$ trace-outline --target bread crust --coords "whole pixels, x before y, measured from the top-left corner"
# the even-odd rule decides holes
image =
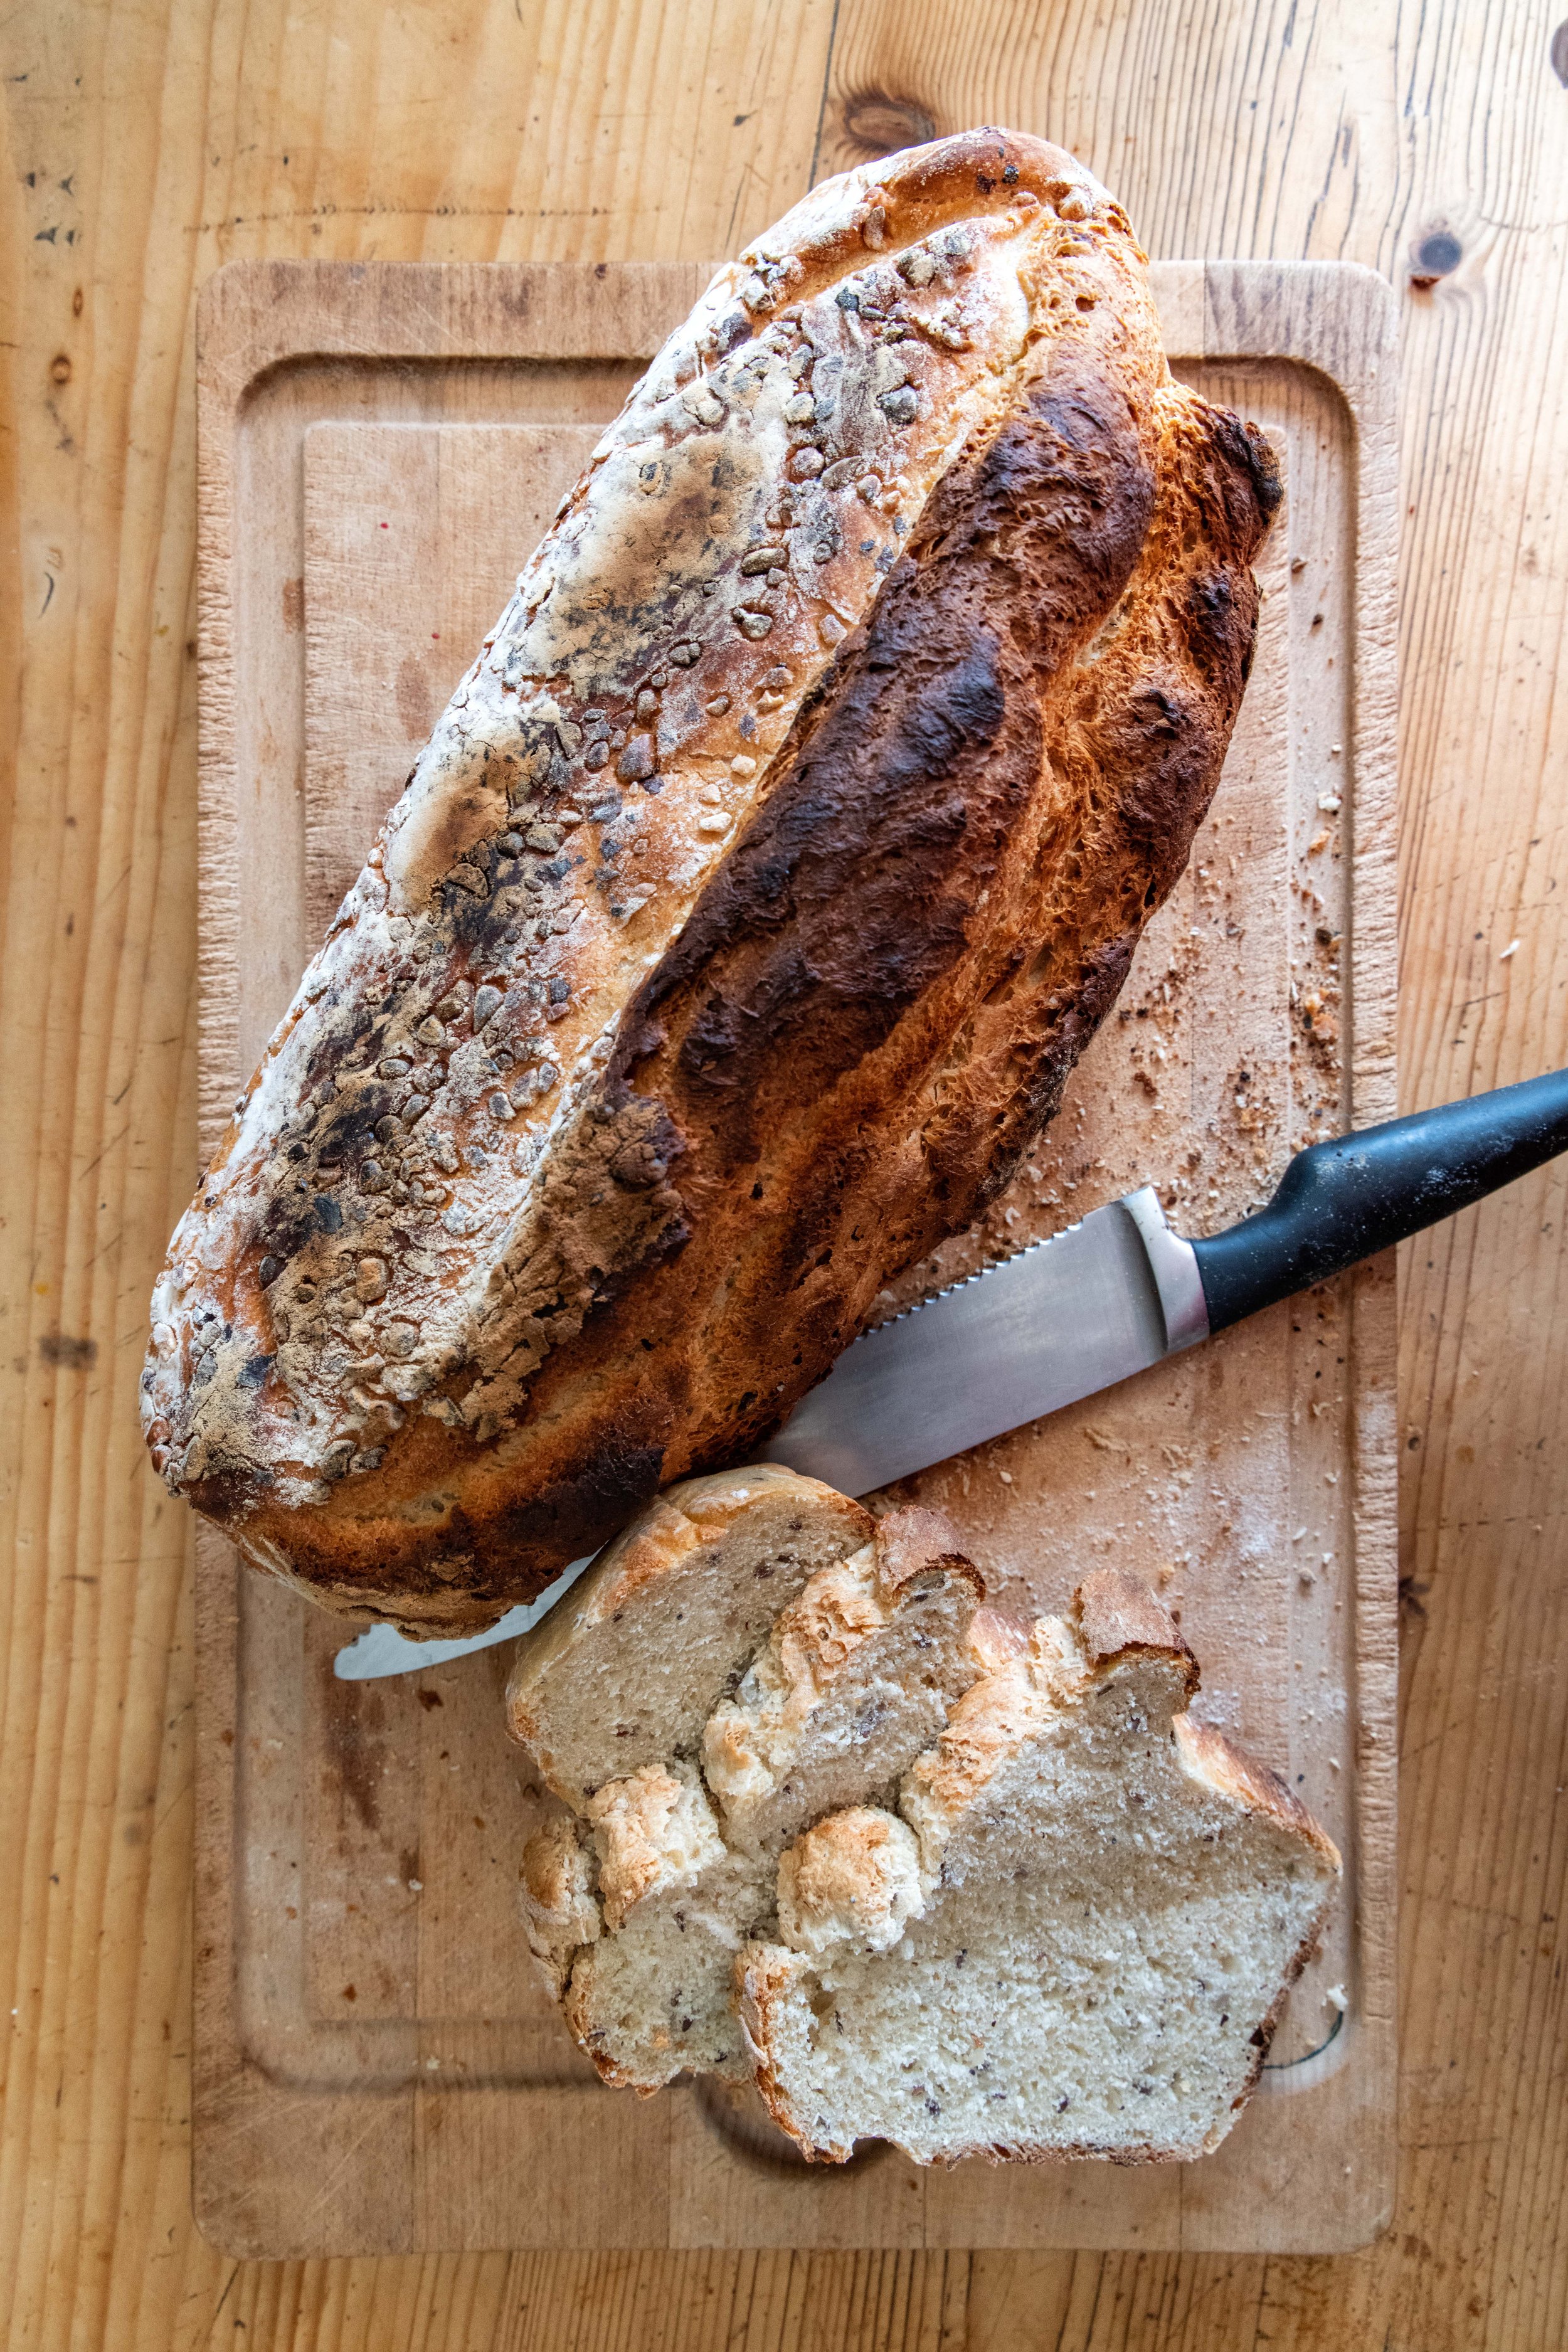
[[[963,1537],[944,1513],[923,1506],[905,1506],[885,1512],[877,1519],[875,1536],[875,1570],[879,1590],[889,1604],[896,1601],[903,1589],[921,1578],[944,1572],[965,1579],[979,1600],[984,1600],[984,1577],[964,1552]]]
[[[1144,1580],[1126,1570],[1107,1567],[1093,1570],[1078,1585],[1068,1612],[1090,1664],[1097,1672],[1131,1654],[1169,1658],[1181,1671],[1187,1697],[1195,1694],[1200,1681],[1198,1664],[1165,1604]]]
[[[556,2000],[563,1999],[577,1955],[584,1947],[599,1939],[602,1923],[592,1860],[580,1841],[575,1816],[563,1811],[547,1819],[535,1832],[524,1848],[521,1878],[521,1911],[530,1948]]]
[[[876,1807],[858,1805],[840,1810],[804,1832],[780,1859],[777,1881],[777,1905],[781,1929],[795,1950],[816,1956],[849,1941],[865,1950],[884,1950],[897,1940],[908,1917],[920,1913],[923,1899],[915,1839],[902,1820]]]
[[[608,432],[443,720],[286,1016],[174,1242],[155,1297],[143,1421],[166,1482],[226,1527],[247,1557],[341,1610],[453,1633],[484,1624],[605,1538],[661,1486],[752,1448],[858,1332],[884,1283],[981,1211],[1057,1105],[1071,1066],[1119,989],[1142,923],[1176,878],[1215,782],[1249,664],[1257,601],[1249,567],[1279,492],[1266,444],[1171,381],[1126,217],[1069,156],[1020,134],[985,130],[828,182],[719,278]]]

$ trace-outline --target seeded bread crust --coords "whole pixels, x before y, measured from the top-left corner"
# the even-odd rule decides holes
[[[984,130],[828,181],[717,278],[610,427],[437,729],[244,1096],[158,1280],[142,1409],[155,1465],[251,1559],[337,1609],[452,1634],[484,1625],[610,1536],[662,1485],[750,1451],[862,1327],[883,1284],[978,1213],[1056,1107],[1070,1066],[1118,991],[1143,921],[1173,883],[1215,782],[1250,659],[1257,599],[1249,567],[1279,492],[1266,444],[1169,380],[1139,252],[1121,211],[1068,155],[1020,134]]]

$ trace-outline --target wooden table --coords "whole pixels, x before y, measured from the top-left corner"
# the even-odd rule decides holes
[[[1346,256],[1384,269],[1405,311],[1402,1099],[1413,1108],[1568,1060],[1568,773],[1553,673],[1568,604],[1568,323],[1559,299],[1568,229],[1568,31],[1531,0],[23,0],[4,32],[4,624],[7,806],[0,1199],[5,1222],[6,1584],[0,1997],[10,2011],[0,2157],[0,2335],[10,2348],[247,2346],[250,2352],[646,2352],[1185,2347],[1555,2347],[1568,2336],[1568,2253],[1560,2220],[1568,2127],[1559,1932],[1568,1840],[1568,1601],[1553,1552],[1568,1533],[1568,1320],[1553,1315],[1568,1186],[1550,1170],[1407,1251],[1403,1274],[1402,2195],[1389,2236],[1344,2261],[1118,2255],[585,2255],[235,2266],[195,2235],[186,2190],[191,1816],[190,1530],[143,1467],[133,1408],[149,1280],[195,1171],[194,292],[218,262],[241,253],[437,258],[701,257],[762,228],[823,170],[985,118],[1058,137],[1119,190],[1155,254]]]

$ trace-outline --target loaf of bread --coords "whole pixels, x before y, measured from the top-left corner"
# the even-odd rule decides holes
[[[774,2118],[810,2158],[841,2162],[862,2138],[891,2139],[921,2163],[963,2157],[1101,2156],[1126,2162],[1195,2157],[1218,2145],[1251,2092],[1286,1994],[1321,1928],[1340,1870],[1335,1849],[1280,1781],[1187,1712],[1198,1669],[1167,1611],[1136,1578],[1105,1568],[1083,1580],[1068,1616],[1018,1628],[979,1605],[982,1581],[937,1514],[894,1511],[851,1553],[824,1488],[773,1470],[766,1493],[717,1478],[674,1490],[592,1575],[599,1588],[519,1654],[509,1715],[558,1803],[523,1854],[523,1913],[530,1943],[575,2036],[607,2082],[651,2093],[682,2071],[755,2082]],[[746,1664],[740,1643],[768,1585],[784,1602]],[[775,1584],[764,1546],[784,1532]]]
[[[984,130],[827,181],[718,276],[609,427],[437,727],[243,1097],[159,1277],[143,1396],[146,1435],[166,1483],[226,1528],[245,1555],[338,1609],[444,1633],[479,1628],[607,1538],[663,1485],[745,1456],[861,1328],[882,1286],[983,1209],[1058,1104],[1067,1074],[1120,987],[1142,924],[1173,883],[1214,788],[1248,669],[1257,611],[1251,564],[1279,492],[1263,438],[1170,380],[1139,250],[1120,208],[1071,157],[1030,137]]]

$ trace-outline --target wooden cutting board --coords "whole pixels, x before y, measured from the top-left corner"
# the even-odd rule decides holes
[[[698,2084],[643,2102],[598,2084],[535,1984],[516,1909],[531,1791],[499,1717],[508,1648],[377,1685],[333,1680],[340,1624],[238,1566],[210,1529],[199,1543],[195,2202],[204,2231],[237,2256],[296,2256],[502,2246],[1135,2246],[1332,2252],[1367,2241],[1390,2210],[1394,2161],[1394,1428],[1392,1261],[1378,1262],[1085,1404],[906,1483],[958,1518],[1004,1606],[1055,1607],[1093,1560],[1123,1560],[1161,1584],[1205,1667],[1201,1707],[1274,1764],[1329,1825],[1346,1858],[1344,1895],[1321,1955],[1297,1988],[1258,2097],[1220,2152],[1196,2166],[917,2168],[880,2147],[839,2170],[806,2168],[754,2108]],[[495,267],[244,262],[210,282],[199,315],[203,1122],[211,1140],[425,736],[604,422],[708,275],[691,265]],[[1266,593],[1255,674],[1212,815],[1048,1135],[984,1223],[900,1284],[891,1307],[1152,1180],[1184,1230],[1212,1231],[1258,1203],[1303,1142],[1394,1114],[1394,306],[1384,281],[1351,266],[1159,264],[1153,283],[1177,372],[1269,430],[1289,489],[1261,570]]]

